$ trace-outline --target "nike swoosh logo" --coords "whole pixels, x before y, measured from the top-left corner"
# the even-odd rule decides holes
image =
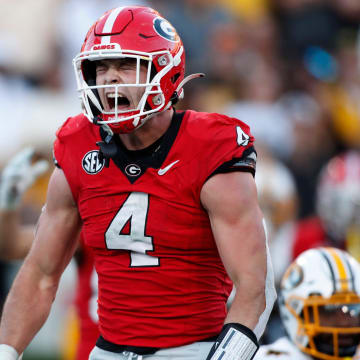
[[[178,160],[176,160],[165,167],[158,170],[158,175],[160,175],[160,176],[165,174],[170,168],[178,162],[180,161]]]

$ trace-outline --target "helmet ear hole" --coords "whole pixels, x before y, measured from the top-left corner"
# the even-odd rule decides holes
[[[171,79],[172,83],[176,83],[176,82],[180,76],[180,73],[175,74],[172,78],[171,76]]]
[[[157,71],[154,65],[152,64],[151,63],[150,77],[150,81],[152,81],[156,75],[157,73]]]

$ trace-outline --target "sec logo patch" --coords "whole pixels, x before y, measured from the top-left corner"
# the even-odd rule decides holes
[[[92,175],[99,173],[103,168],[105,162],[103,161],[99,161],[99,151],[97,150],[93,150],[86,153],[82,160],[82,166],[86,173]]]

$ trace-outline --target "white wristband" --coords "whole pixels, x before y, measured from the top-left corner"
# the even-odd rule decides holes
[[[0,359],[3,360],[20,360],[21,358],[16,350],[12,346],[5,344],[0,344]]]
[[[248,328],[240,324],[234,323],[224,325],[223,329],[208,356],[206,360],[231,360],[235,359],[244,360],[252,360],[254,357],[259,347],[257,339],[253,332]]]

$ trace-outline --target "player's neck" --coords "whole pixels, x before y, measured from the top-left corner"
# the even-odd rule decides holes
[[[151,145],[163,135],[169,127],[171,122],[174,111],[171,107],[170,109],[163,112],[153,117],[146,122],[143,126],[129,134],[118,134],[124,146],[129,150],[140,150],[145,148]]]

